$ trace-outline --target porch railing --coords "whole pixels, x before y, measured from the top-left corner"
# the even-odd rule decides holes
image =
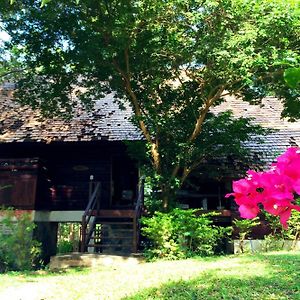
[[[144,186],[145,180],[143,176],[140,181],[140,183],[138,187],[137,199],[134,213],[133,222],[133,228],[134,232],[133,239],[133,251],[136,252],[137,252],[140,238],[141,222],[140,221],[144,204]]]
[[[96,219],[95,217],[92,222],[91,222],[91,217],[94,216],[96,211],[96,216],[99,215],[100,209],[100,201],[101,183],[99,182],[92,182],[91,180],[90,184],[89,195],[89,201],[85,211],[82,217],[82,223],[81,236],[82,234],[81,243],[81,252],[85,252],[87,250],[87,246],[92,236]],[[92,223],[91,225],[90,222]]]

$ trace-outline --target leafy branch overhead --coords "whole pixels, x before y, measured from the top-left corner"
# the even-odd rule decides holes
[[[40,3],[41,3],[41,7],[43,7],[52,0],[41,0]],[[10,0],[10,4],[13,5],[16,1],[17,0]],[[76,2],[75,0],[76,4],[79,4],[80,0],[76,0]]]
[[[258,102],[267,95],[275,95],[284,105],[283,115],[294,119],[300,117],[299,90],[287,87],[283,74],[287,68],[297,68],[299,64],[299,7],[294,1],[244,0],[201,0],[189,1],[183,0],[165,1],[161,0],[129,1],[54,0],[45,2],[30,0],[16,0],[12,5],[7,1],[0,1],[0,18],[11,39],[7,44],[7,51],[18,48],[19,62],[21,70],[18,97],[21,102],[40,108],[48,114],[54,112],[71,113],[74,102],[74,92],[86,104],[112,91],[119,103],[130,102],[135,115],[134,121],[140,129],[147,143],[145,150],[149,155],[153,170],[161,179],[160,190],[167,189],[174,180],[182,184],[190,173],[209,157],[227,155],[230,150],[244,156],[242,141],[252,138],[251,131],[257,133],[258,127],[253,128],[249,120],[236,120],[228,113],[216,117],[211,112],[211,108],[221,103],[230,94],[251,102]],[[232,133],[230,140],[226,132]]]
[[[289,68],[287,69],[286,69],[284,74],[284,78],[286,82],[289,86],[290,87],[294,89],[299,88],[300,84],[300,68]]]

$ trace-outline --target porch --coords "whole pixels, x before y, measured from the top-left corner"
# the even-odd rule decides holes
[[[88,203],[90,182],[101,182],[101,205],[103,209],[133,209],[136,196],[136,188],[138,181],[138,171],[137,162],[128,156],[125,144],[118,142],[108,142],[102,141],[91,143],[52,143],[48,145],[31,143],[18,145],[1,145],[0,170],[0,186],[6,188],[0,189],[0,205],[11,206],[16,208],[43,211],[84,211]]]

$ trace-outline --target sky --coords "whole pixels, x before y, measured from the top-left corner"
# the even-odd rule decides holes
[[[0,39],[1,41],[5,41],[9,40],[9,36],[6,32],[2,31],[0,31]]]
[[[0,42],[7,41],[11,38],[10,37],[3,29],[3,24],[4,23],[0,22]]]

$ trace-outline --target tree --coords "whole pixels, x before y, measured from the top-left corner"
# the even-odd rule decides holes
[[[225,196],[227,197],[234,196],[236,202],[239,206],[241,217],[249,219],[256,218],[262,206],[269,214],[280,217],[280,222],[284,228],[288,227],[288,220],[290,219],[292,210],[296,210],[300,212],[300,206],[296,204],[300,194],[300,147],[291,147],[278,157],[276,163],[273,163],[270,170],[263,172],[248,171],[246,179],[241,179],[233,183],[233,188],[234,192]]]
[[[72,112],[72,103],[70,95],[75,86],[84,89],[77,89],[77,95],[86,104],[112,90],[121,103],[129,100],[135,115],[134,120],[141,130],[146,143],[145,151],[149,153],[153,170],[164,199],[163,206],[167,207],[174,192],[201,163],[211,157],[235,152],[244,154],[241,142],[250,138],[250,132],[260,132],[258,127],[251,128],[249,120],[233,119],[229,112],[215,117],[210,112],[212,107],[221,103],[226,95],[235,95],[252,102],[258,101],[271,92],[284,102],[283,115],[294,119],[300,116],[299,94],[286,86],[283,77],[284,69],[297,66],[299,58],[299,8],[294,2],[258,0],[193,0],[104,1],[86,0],[75,1],[65,0],[48,1],[41,9],[41,2],[32,0],[16,1],[11,6],[9,1],[0,4],[0,18],[12,39],[7,45],[8,49],[17,49],[24,71],[21,75],[17,96],[21,102],[40,108],[47,113],[57,110],[63,113]]]
[[[299,88],[300,80],[300,68],[289,68],[285,70],[284,76],[285,80],[289,87],[296,89]]]

